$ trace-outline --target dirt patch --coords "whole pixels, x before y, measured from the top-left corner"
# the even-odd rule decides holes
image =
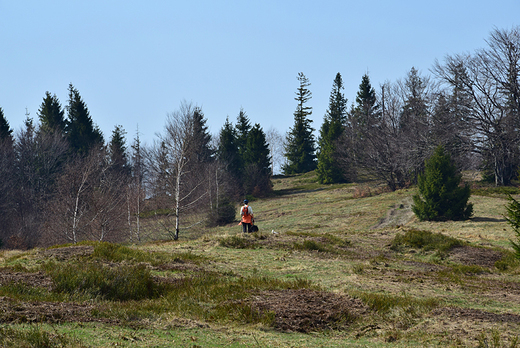
[[[440,308],[433,311],[431,315],[438,315],[447,316],[453,321],[469,320],[476,321],[484,321],[492,323],[520,323],[520,315],[508,313],[500,313],[502,314],[488,312],[476,309],[466,308],[444,307],[445,308]]]
[[[0,322],[5,323],[46,322],[50,323],[71,322],[111,322],[115,323],[117,321],[110,320],[103,318],[94,318],[91,313],[95,306],[91,304],[84,304],[56,302],[33,302],[17,301],[7,297],[0,297]]]
[[[94,247],[90,245],[83,245],[79,246],[75,246],[65,247],[59,248],[49,249],[42,251],[42,255],[47,258],[53,258],[59,261],[63,261],[79,257],[88,256],[93,253]]]
[[[501,252],[490,249],[474,247],[470,246],[461,246],[453,249],[450,253],[450,260],[454,262],[460,263],[466,265],[475,265],[483,267],[493,268],[496,262],[502,259],[503,255]]]
[[[14,272],[4,269],[0,269],[0,287],[10,283],[24,283],[29,286],[34,287],[47,288],[45,289],[51,290],[53,285],[52,280],[45,273],[41,272],[31,273],[18,272]]]
[[[414,214],[411,207],[413,202],[410,196],[401,202],[394,205],[393,209],[389,209],[385,217],[381,219],[379,223],[372,227],[372,229],[376,229],[395,226],[402,226],[407,224],[414,216]]]
[[[323,292],[303,289],[299,290],[265,291],[256,295],[251,306],[263,312],[268,311],[275,313],[275,320],[274,327],[280,330],[290,332],[308,332],[327,329],[335,329],[347,326],[354,320],[368,311],[367,307],[359,300],[353,299],[349,297]]]

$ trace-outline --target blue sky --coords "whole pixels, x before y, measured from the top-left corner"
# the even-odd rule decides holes
[[[117,0],[49,1],[0,0],[0,106],[11,126],[17,131],[22,127],[26,109],[35,120],[46,91],[57,95],[64,107],[67,102],[67,89],[70,82],[76,87],[89,108],[92,118],[108,140],[115,125],[123,125],[130,143],[139,126],[142,140],[151,144],[157,132],[162,132],[167,114],[176,111],[183,99],[203,108],[211,133],[218,133],[228,115],[233,124],[242,107],[253,123],[259,123],[266,130],[274,126],[283,135],[292,125],[298,72],[303,72],[310,80],[313,96],[308,105],[313,107],[313,127],[319,129],[324,115],[335,74],[341,72],[349,105],[353,102],[363,74],[368,73],[375,89],[383,82],[404,78],[413,65],[426,76],[435,59],[443,60],[446,55],[473,51],[486,46],[485,41],[493,28],[506,29],[519,25],[520,0],[477,1],[473,0],[403,1],[295,1],[291,0],[241,1],[196,0],[184,1],[121,1]]]

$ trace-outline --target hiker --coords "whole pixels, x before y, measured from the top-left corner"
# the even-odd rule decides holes
[[[241,208],[240,210],[241,220],[242,229],[243,233],[249,232],[250,233],[252,232],[252,228],[254,221],[254,217],[252,209],[248,204],[248,199],[244,200],[244,204]]]

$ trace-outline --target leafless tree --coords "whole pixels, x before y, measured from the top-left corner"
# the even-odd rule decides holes
[[[266,140],[268,144],[271,157],[271,167],[272,171],[271,175],[275,175],[275,173],[280,173],[282,166],[285,162],[286,159],[284,155],[285,142],[285,138],[276,128],[272,127],[267,130],[266,135]]]
[[[444,65],[436,61],[433,69],[434,73],[451,86],[461,89],[471,97],[471,102],[469,116],[475,128],[473,139],[476,151],[481,154],[492,172],[496,185],[508,185],[517,174],[517,169],[520,162],[519,146],[520,142],[519,132],[520,124],[520,27],[515,27],[510,30],[502,30],[496,29],[491,32],[487,48],[478,50],[473,54],[462,54],[445,57]]]
[[[159,139],[150,151],[147,160],[154,188],[154,198],[163,206],[167,206],[170,211],[163,225],[172,238],[178,240],[181,223],[185,229],[195,226],[199,226],[204,222],[210,205],[202,203],[209,199],[208,181],[206,163],[198,162],[198,153],[194,152],[196,139],[194,130],[195,122],[195,114],[198,110],[191,103],[183,102],[176,112],[168,114],[164,134],[159,134]]]

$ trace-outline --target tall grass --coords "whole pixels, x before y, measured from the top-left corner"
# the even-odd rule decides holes
[[[74,295],[85,295],[91,298],[96,298],[119,301],[138,300],[156,297],[159,293],[160,287],[154,283],[149,270],[144,265],[119,265],[116,267],[112,267],[98,263],[84,262],[69,263],[65,264],[61,263],[49,262],[43,267],[54,283],[54,291]]]

